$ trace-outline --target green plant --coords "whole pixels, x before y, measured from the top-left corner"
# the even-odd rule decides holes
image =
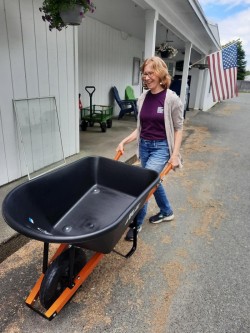
[[[60,12],[71,8],[75,5],[81,5],[83,8],[83,16],[86,12],[91,11],[89,12],[94,12],[95,8],[95,6],[91,0],[44,0],[42,5],[43,6],[38,9],[43,13],[42,18],[43,20],[49,22],[49,28],[50,32],[54,28],[60,31],[62,28],[67,27],[62,20],[60,14]]]

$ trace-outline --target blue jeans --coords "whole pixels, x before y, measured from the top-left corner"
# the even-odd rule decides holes
[[[167,140],[148,140],[140,139],[139,144],[139,151],[141,163],[142,167],[145,168],[154,170],[160,173],[163,169],[170,157],[169,152],[168,143],[167,145]],[[161,183],[155,192],[154,191],[154,196],[157,204],[160,210],[160,213],[164,215],[171,215],[173,212],[165,192],[164,188]],[[137,217],[137,225],[138,227],[142,225],[147,212],[147,204],[146,202],[142,209],[138,212]]]

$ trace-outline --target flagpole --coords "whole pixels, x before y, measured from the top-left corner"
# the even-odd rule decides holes
[[[214,52],[211,53],[207,55],[201,59],[197,61],[188,67],[190,68],[194,67],[192,66],[207,58],[207,56],[208,56],[213,53],[216,53]],[[239,43],[237,42],[241,39],[239,38],[235,41],[230,43],[222,48],[220,49],[222,50],[228,47],[237,43]],[[216,52],[218,52],[217,50]]]
[[[223,49],[235,44],[239,42],[240,40],[240,38],[237,39],[237,40],[226,45],[221,49]]]

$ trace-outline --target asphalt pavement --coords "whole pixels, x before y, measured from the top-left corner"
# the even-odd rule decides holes
[[[10,255],[0,265],[1,292],[0,321],[0,331],[5,333],[24,332],[123,333],[250,333],[250,265],[249,246],[250,153],[249,149],[250,135],[250,94],[240,94],[238,98],[219,103],[207,112],[187,112],[182,149],[184,167],[180,170],[169,174],[164,181],[175,215],[175,221],[151,225],[146,220],[138,240],[138,249],[131,258],[125,259],[113,253],[106,255],[72,299],[52,321],[48,321],[26,306],[24,300],[35,283],[41,272],[42,260],[42,243],[32,240]],[[114,121],[113,128],[105,135],[93,127],[88,133],[81,133],[82,155],[99,155],[112,158],[117,142],[134,128],[134,119],[125,119],[121,121]],[[115,248],[125,253],[131,245],[122,238]],[[148,217],[158,211],[152,198],[149,203]],[[134,152],[135,146],[131,145],[125,157],[129,158]],[[13,184],[0,189],[3,197],[8,191]],[[16,234],[1,242],[7,244]]]

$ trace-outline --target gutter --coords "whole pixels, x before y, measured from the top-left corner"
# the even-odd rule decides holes
[[[194,12],[195,13],[202,24],[207,32],[210,38],[218,50],[222,49],[221,48],[221,46],[217,41],[213,34],[213,33],[210,28],[211,23],[208,22],[204,12],[202,8],[197,0],[188,0],[188,1]],[[216,25],[218,26],[217,23]],[[218,32],[219,34],[219,29]]]

